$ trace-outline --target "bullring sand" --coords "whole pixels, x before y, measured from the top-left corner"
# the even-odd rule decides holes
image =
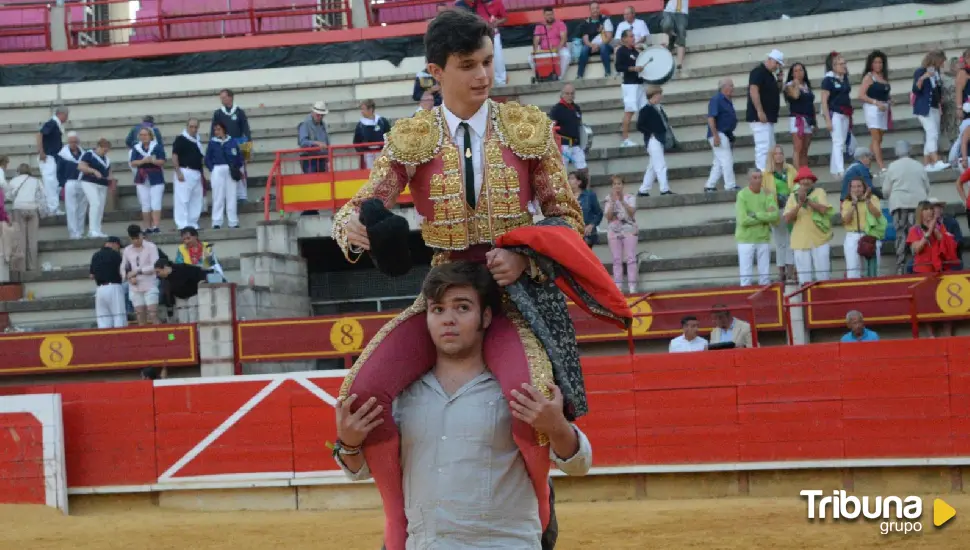
[[[927,497],[920,534],[882,536],[877,522],[810,523],[806,518],[805,500],[798,498],[740,498],[579,503],[561,503],[557,508],[562,531],[557,550],[601,549],[606,550],[718,548],[726,549],[839,548],[916,548],[951,549],[970,548],[970,495],[945,495],[946,500],[957,510],[957,516],[940,530],[932,526],[932,497]],[[0,505],[0,547],[7,549],[42,550],[266,550],[273,549],[302,550],[338,548],[346,550],[379,550],[383,520],[379,511],[208,512],[198,513],[168,510],[108,497],[95,502],[74,504],[71,517],[63,517],[58,511],[40,506]],[[968,510],[968,518],[960,517],[961,510]]]

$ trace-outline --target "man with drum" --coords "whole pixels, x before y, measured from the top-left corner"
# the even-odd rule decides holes
[[[582,120],[582,112],[580,106],[574,102],[575,94],[575,87],[571,84],[565,84],[561,92],[561,100],[549,112],[550,117],[556,125],[556,131],[561,140],[561,148],[564,167],[572,163],[576,170],[587,174],[587,167],[584,148],[581,141],[581,136],[584,131]]]

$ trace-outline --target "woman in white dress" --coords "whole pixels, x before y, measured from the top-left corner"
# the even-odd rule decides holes
[[[881,172],[885,171],[886,167],[883,159],[882,148],[882,142],[884,133],[889,130],[891,118],[891,87],[888,80],[889,70],[887,56],[882,52],[877,50],[870,53],[866,60],[864,75],[859,92],[859,98],[862,103],[866,124],[872,140],[871,149]]]

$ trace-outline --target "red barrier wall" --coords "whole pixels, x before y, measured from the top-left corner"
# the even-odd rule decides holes
[[[970,337],[945,339],[846,344],[826,344],[700,353],[583,358],[591,413],[579,421],[595,448],[596,467],[629,466],[655,472],[660,465],[723,464],[786,461],[820,461],[818,467],[838,466],[831,460],[889,458],[940,458],[970,455]],[[332,371],[223,378],[64,385],[27,388],[28,392],[62,394],[69,487],[141,486],[142,490],[163,490],[188,483],[269,482],[332,482],[340,479],[325,443],[335,440],[333,404],[344,371]],[[0,388],[0,395],[26,392],[10,388]],[[11,471],[9,466],[0,470],[0,480]],[[784,463],[757,466],[784,469]]]

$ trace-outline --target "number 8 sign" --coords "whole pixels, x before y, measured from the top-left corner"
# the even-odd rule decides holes
[[[41,343],[39,351],[40,360],[47,368],[63,368],[68,366],[73,358],[73,346],[70,340],[66,336],[57,335],[45,337]]]
[[[330,332],[330,341],[334,349],[339,352],[343,353],[360,350],[363,344],[364,330],[360,322],[352,318],[345,318],[337,321],[333,325]]]
[[[961,314],[970,312],[970,283],[965,276],[961,275],[944,276],[938,284],[936,291],[936,302],[941,311],[946,314]]]

